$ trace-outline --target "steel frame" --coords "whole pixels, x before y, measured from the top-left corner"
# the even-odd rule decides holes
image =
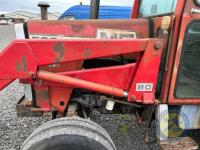
[[[200,14],[195,14],[191,15],[191,12],[192,8],[199,9],[194,3],[194,1],[185,1],[185,7],[182,16],[183,16],[182,19],[178,41],[178,46],[176,52],[176,54],[174,62],[174,66],[171,79],[171,83],[170,88],[168,102],[170,104],[176,105],[183,104],[181,105],[188,104],[198,104],[200,103],[200,99],[187,99],[189,98],[185,99],[175,98],[174,94],[176,83],[178,72],[181,56],[183,45],[185,43],[183,43],[185,36],[185,32],[186,34],[187,27],[191,22],[195,20],[199,20],[200,16]]]
[[[155,103],[154,95],[160,62],[163,46],[163,41],[158,39],[145,39],[123,40],[98,40],[92,39],[94,40],[16,40],[6,49],[0,55],[0,65],[2,69],[0,71],[0,89],[4,88],[11,82],[16,79],[20,79],[39,87],[46,86],[46,91],[50,91],[46,98],[49,96],[50,101],[42,104],[39,101],[38,106],[43,107],[47,110],[53,107],[59,111],[63,112],[67,105],[73,88],[78,87],[89,89],[94,91],[121,97],[122,96],[127,97],[127,101],[141,102],[145,104],[150,104]],[[128,65],[82,70],[80,65],[70,66],[72,62],[80,63],[80,61],[97,58],[115,56],[120,55],[131,54],[133,53],[140,53],[136,63]],[[64,63],[69,63],[68,68],[74,72],[67,72],[63,73],[59,72],[60,74],[45,72],[40,69],[40,66],[56,64],[61,64]],[[136,85],[138,82],[143,83],[151,83],[154,85],[152,92],[136,92]],[[122,72],[114,78],[108,77],[114,72]],[[36,81],[40,79],[45,80],[38,85]],[[4,67],[6,63],[8,67]],[[95,76],[95,79],[91,78]]]
[[[192,15],[191,12],[192,9],[199,9],[199,7],[193,2],[195,1],[183,0],[179,0],[175,10],[174,14],[170,14],[171,18],[172,18],[171,23],[172,21],[170,28],[170,34],[171,34],[168,45],[168,50],[164,74],[163,81],[160,98],[162,101],[162,103],[167,103],[173,105],[195,104],[200,104],[200,99],[179,99],[174,97],[174,93],[177,76],[182,49],[185,33],[187,27],[189,23],[195,20],[198,20],[200,16],[198,13]],[[135,19],[138,13],[139,3],[140,5],[140,0],[136,0],[134,5],[135,11],[132,12],[132,18]],[[162,16],[155,16],[153,18],[155,26],[159,27]],[[159,29],[155,27],[154,31],[157,32],[158,30],[156,29]]]

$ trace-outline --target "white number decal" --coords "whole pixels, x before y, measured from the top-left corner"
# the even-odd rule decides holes
[[[145,91],[148,92],[153,91],[153,83],[137,83],[136,86],[136,91],[143,91],[141,92]]]

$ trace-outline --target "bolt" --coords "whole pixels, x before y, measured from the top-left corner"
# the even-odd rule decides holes
[[[160,101],[156,99],[155,100],[155,105],[161,104],[160,103]]]
[[[160,42],[156,41],[155,44],[155,49],[158,50],[162,48],[162,46]]]
[[[136,100],[136,96],[132,95],[134,96],[131,96],[131,98],[134,102]]]
[[[56,111],[58,110],[56,108],[51,106],[50,110],[51,112]]]
[[[29,77],[34,77],[35,73],[32,71],[29,72]]]
[[[42,80],[36,80],[34,83],[34,85],[38,86],[39,88],[42,84]]]

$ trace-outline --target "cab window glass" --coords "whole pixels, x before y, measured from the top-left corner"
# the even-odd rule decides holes
[[[139,13],[139,17],[145,17],[157,15],[160,15],[168,13],[174,12],[176,6],[177,0],[142,0],[141,3]]]
[[[200,22],[192,22],[188,27],[185,38],[181,56],[179,68],[178,73],[175,90],[175,97],[178,98],[200,98]]]

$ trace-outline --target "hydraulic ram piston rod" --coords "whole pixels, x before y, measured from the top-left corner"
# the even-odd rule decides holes
[[[58,74],[45,71],[38,71],[37,76],[40,79],[44,80],[58,83],[68,85],[73,87],[86,89],[88,90],[95,91],[101,93],[107,94],[119,97],[127,97],[128,95],[128,93],[122,89],[117,88],[101,84],[88,81],[71,77],[67,76],[61,75]]]

